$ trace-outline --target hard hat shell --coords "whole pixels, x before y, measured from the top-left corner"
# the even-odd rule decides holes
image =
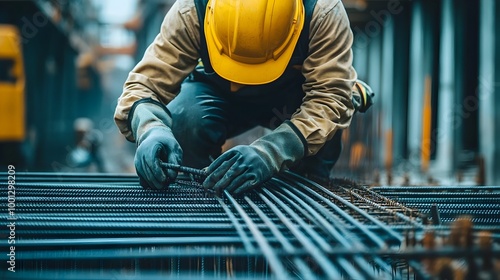
[[[302,0],[209,0],[205,16],[204,31],[211,65],[217,74],[230,81],[241,84],[250,85],[256,85],[269,83],[275,80],[283,74],[291,58],[303,27],[305,18]]]

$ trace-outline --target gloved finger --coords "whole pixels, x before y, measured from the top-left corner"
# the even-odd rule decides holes
[[[147,162],[147,160],[144,160],[145,171],[147,180],[149,181],[150,185],[153,185],[156,189],[160,190],[164,188],[166,184],[166,176],[161,168],[160,164],[158,160],[153,161],[152,164]],[[157,168],[154,167],[157,166]]]
[[[170,163],[178,165],[181,165],[182,163],[182,158],[181,154],[178,154],[178,152],[170,152],[167,157],[167,162]],[[173,181],[177,178],[178,172],[174,170],[170,169],[166,169],[167,173],[167,177],[172,181]]]
[[[213,189],[219,182],[228,171],[234,164],[237,161],[238,157],[233,157],[226,160],[228,161],[223,161],[220,165],[217,163],[218,167],[211,172],[210,171],[211,169],[209,165],[209,174],[210,174],[205,180],[203,183],[204,188],[207,189]],[[212,163],[213,164],[217,162]]]
[[[144,188],[149,190],[156,189],[155,185],[154,184],[151,180],[150,178],[151,176],[147,166],[142,165],[142,169],[139,173],[139,171],[137,171],[139,178],[140,185]]]
[[[178,172],[174,170],[167,168],[163,170],[165,171],[166,176],[166,180],[162,183],[167,184],[171,184],[169,183],[174,182],[178,175]]]
[[[137,174],[139,178],[139,182],[142,187],[146,189],[151,189],[152,186],[151,186],[146,178],[146,175],[144,169],[145,167],[142,162],[142,159],[136,155],[134,159],[134,163],[136,171]]]
[[[241,167],[241,165],[239,161],[241,161],[240,157],[229,169],[219,181],[218,179],[218,181],[213,188],[216,192],[217,193],[221,193],[223,189],[227,189],[230,193],[234,187],[228,188],[231,186],[237,186],[242,182],[244,182],[245,178],[245,172],[249,169],[245,167]]]
[[[234,195],[240,195],[249,191],[257,187],[262,184],[260,184],[254,179],[250,180],[247,180],[240,186],[234,191]]]
[[[238,154],[231,150],[229,150],[221,155],[214,161],[208,166],[207,171],[208,174],[212,174],[215,170],[218,170],[221,166],[223,164],[238,155]]]
[[[241,174],[237,177],[232,180],[229,185],[225,188],[228,192],[233,193],[241,186],[247,181],[249,180],[249,176],[247,174],[248,170],[247,168],[241,170]]]
[[[158,144],[155,148],[154,156],[152,157],[152,161],[148,161],[148,165],[151,170],[156,182],[159,182],[160,186],[156,185],[157,188],[162,189],[168,186],[169,183],[174,181],[177,176],[177,172],[173,170],[168,170],[170,169],[165,170],[162,165],[162,161],[171,162],[168,160],[173,159],[177,160],[173,153],[169,153],[166,147],[160,144]]]
[[[138,174],[139,178],[139,182],[141,186],[145,189],[149,189],[147,190],[151,189],[151,187],[148,182],[148,181],[144,179],[141,175]]]

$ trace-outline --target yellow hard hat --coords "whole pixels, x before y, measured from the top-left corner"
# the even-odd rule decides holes
[[[304,24],[304,7],[301,0],[209,0],[205,17],[204,28],[208,51],[211,64],[216,73],[228,80],[239,84],[252,85],[264,84],[274,81],[283,74],[293,53]]]

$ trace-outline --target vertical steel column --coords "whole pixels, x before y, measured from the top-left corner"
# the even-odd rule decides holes
[[[382,52],[382,47],[383,35],[385,27],[381,27],[380,33],[373,37],[368,49],[368,74],[367,81],[375,93],[381,93],[382,89],[382,71],[383,67]],[[373,136],[372,142],[368,144],[373,148],[373,157],[376,162],[383,162],[384,153],[382,153],[385,142],[380,134],[380,124],[377,120],[373,126]],[[376,111],[375,118],[385,114],[384,107],[382,107],[382,102],[377,101],[371,110]]]
[[[411,27],[410,50],[410,75],[409,88],[408,125],[411,129],[408,130],[408,137],[409,159],[410,164],[408,167],[414,170],[420,166],[420,151],[422,124],[423,95],[424,91],[425,63],[425,47],[424,40],[425,36],[424,31],[424,11],[422,1],[418,0],[413,2],[413,10]]]
[[[393,149],[393,120],[400,116],[393,116],[393,100],[392,96],[395,94],[402,94],[400,93],[394,93],[393,83],[394,75],[394,21],[392,17],[387,19],[384,28],[382,46],[381,82],[379,97],[381,98],[376,102],[380,102],[381,107],[380,108],[383,113],[381,127],[382,125],[382,140],[380,144],[380,150],[383,151],[381,155],[381,160],[386,166],[386,168],[392,169],[394,152]]]
[[[410,44],[410,33],[412,6],[410,2],[403,6],[403,10],[397,15],[393,17],[394,33],[394,68],[392,100],[393,108],[392,107],[393,117],[392,122],[393,148],[394,164],[405,166],[407,155],[407,140],[409,128],[407,124],[408,120],[409,78]]]
[[[500,170],[500,148],[498,145],[498,139],[500,139],[500,121],[500,97],[497,93],[492,95],[495,96],[495,115],[494,119],[495,129],[495,138],[497,145],[495,148],[493,159],[491,164],[489,164],[490,168],[490,173],[494,175],[492,179],[492,184],[499,185],[500,183],[500,173],[497,171]],[[498,16],[500,10],[500,6],[497,1],[497,3],[495,6],[495,39],[496,45],[495,52],[495,64],[497,67],[495,74],[494,89],[499,91],[500,83],[500,32],[500,20]]]
[[[495,92],[498,88],[500,81],[500,67],[498,63],[500,59],[500,54],[498,41],[500,36],[500,20],[496,17],[499,6],[495,0],[481,0],[480,15],[480,67],[479,72],[480,130],[480,153],[485,157],[486,173],[486,184],[500,184],[500,174],[497,172],[500,168],[500,147],[497,140],[500,139],[500,105],[500,99]]]
[[[442,5],[441,28],[440,71],[439,99],[438,118],[438,132],[436,136],[436,144],[437,150],[436,159],[434,167],[438,170],[450,175],[454,168],[454,164],[457,160],[454,151],[453,131],[456,127],[456,122],[454,112],[454,107],[456,95],[455,72],[455,63],[454,59],[455,55],[454,33],[455,31],[453,13],[453,0],[443,0]]]
[[[362,39],[365,37],[361,37],[365,34],[359,34],[354,31],[354,40],[352,48],[353,54],[353,65],[358,75],[358,78],[366,80],[368,75],[368,49],[369,41]],[[362,26],[355,26],[356,29]],[[362,29],[357,29],[360,30]]]

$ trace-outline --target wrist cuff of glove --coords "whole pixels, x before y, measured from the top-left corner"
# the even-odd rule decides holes
[[[271,169],[277,172],[288,168],[304,157],[307,151],[307,143],[302,135],[295,125],[289,121],[286,121],[272,132],[271,133],[260,138],[251,144],[266,162]]]
[[[304,150],[302,157],[305,157],[307,154],[308,149],[308,145],[307,141],[303,135],[300,131],[291,121],[287,120],[281,125],[285,125],[289,126],[296,135],[300,140],[303,146]]]
[[[357,80],[355,84],[356,91],[358,92],[361,100],[357,101],[361,104],[358,104],[358,108],[357,108],[359,112],[364,113],[373,105],[373,97],[374,95],[372,89],[364,82],[360,80]]]
[[[166,107],[166,106],[159,102],[150,98],[147,98],[136,101],[133,105],[129,113],[128,120],[128,124],[130,131],[132,131],[134,139],[137,142],[146,131],[153,127],[166,127],[170,130],[172,123],[172,119],[171,114]]]
[[[154,133],[159,133],[161,134],[163,138],[173,138],[175,139],[171,130],[169,127],[162,125],[158,125],[160,126],[154,126],[150,127],[136,139],[137,146],[139,146],[143,141],[145,139],[150,135]]]

